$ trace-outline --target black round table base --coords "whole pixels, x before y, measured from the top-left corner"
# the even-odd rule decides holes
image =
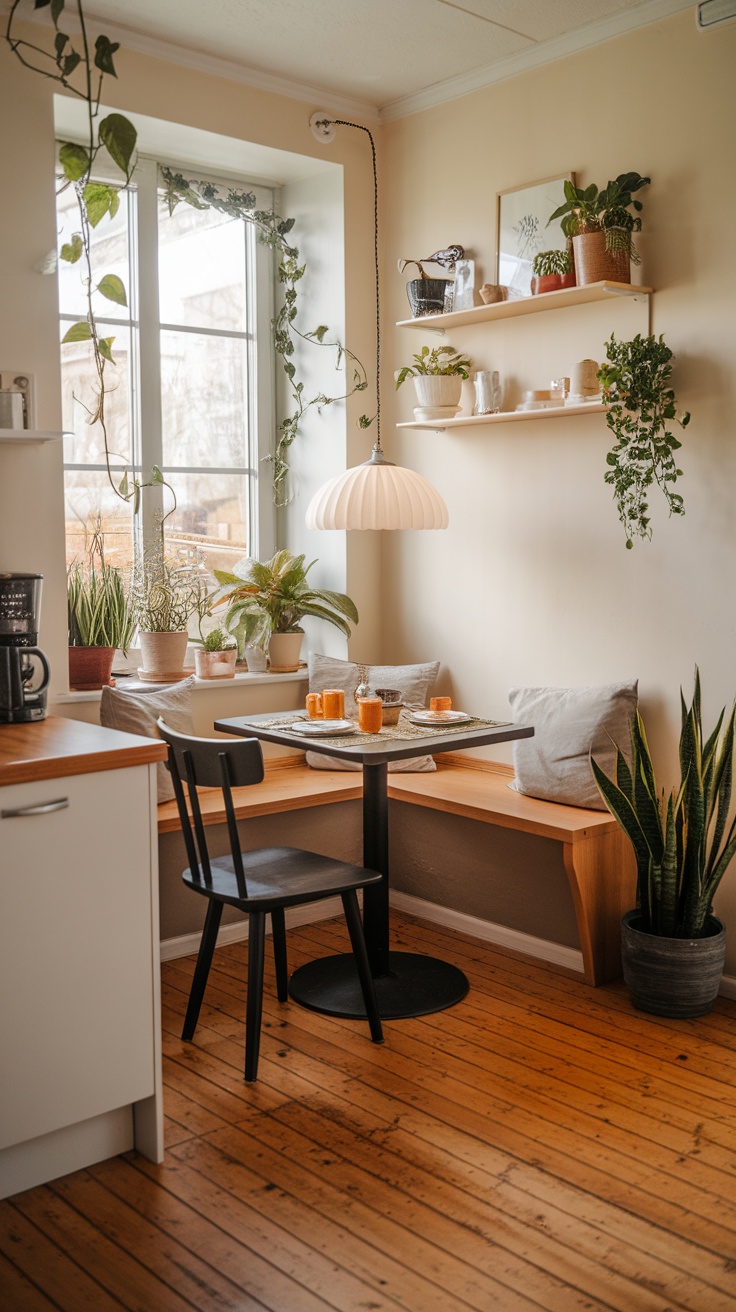
[[[469,985],[466,977],[457,967],[436,958],[401,952],[389,952],[389,973],[374,980],[380,1016],[387,1020],[420,1016],[445,1009],[457,1003],[466,995]],[[354,958],[351,954],[342,954],[309,962],[297,969],[290,978],[289,996],[305,1007],[325,1014],[355,1019],[367,1019]]]

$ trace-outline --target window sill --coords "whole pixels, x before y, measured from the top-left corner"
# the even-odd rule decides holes
[[[309,678],[306,667],[292,673],[272,674],[265,672],[255,673],[237,672],[233,678],[209,680],[196,678],[192,690],[193,694],[209,689],[238,686],[251,686],[279,683],[304,682]],[[52,700],[54,704],[72,704],[101,701],[101,689],[92,691],[70,692],[55,695]],[[147,685],[134,677],[120,678],[119,688],[123,691],[126,687],[131,691],[141,691],[147,688],[160,687],[165,685]]]

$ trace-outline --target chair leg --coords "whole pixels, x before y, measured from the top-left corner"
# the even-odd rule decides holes
[[[350,936],[353,953],[355,958],[370,1028],[371,1038],[376,1043],[383,1042],[383,1034],[376,996],[374,982],[370,967],[356,891],[350,890],[341,895],[346,920]]]
[[[271,913],[274,957],[277,987],[277,994],[279,1002],[286,1002],[288,998],[288,978],[285,921],[284,908],[276,908]]]
[[[194,1035],[205,990],[222,914],[223,903],[209,898],[207,911],[182,1032],[182,1040],[190,1041]]]
[[[247,989],[245,1075],[245,1080],[249,1082],[256,1080],[259,1054],[262,1007],[263,981],[265,946],[265,912],[250,912],[249,919],[248,980]]]

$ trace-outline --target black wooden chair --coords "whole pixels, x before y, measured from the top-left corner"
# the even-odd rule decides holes
[[[261,1023],[266,915],[271,914],[278,1000],[284,1002],[289,997],[284,908],[325,899],[337,894],[341,896],[373,1042],[382,1042],[383,1036],[357,898],[357,890],[380,881],[379,873],[300,849],[277,847],[242,853],[232,797],[232,787],[260,783],[264,777],[261,745],[255,738],[229,741],[194,738],[175,732],[159,718],[158,729],[169,748],[169,764],[189,863],[182,876],[184,883],[209,901],[181,1039],[189,1041],[194,1035],[225,903],[238,907],[249,916],[249,940],[246,1027],[245,1081],[255,1081],[257,1074]],[[223,796],[232,855],[210,859],[196,787],[221,788]],[[190,818],[183,787],[186,782],[191,812]]]

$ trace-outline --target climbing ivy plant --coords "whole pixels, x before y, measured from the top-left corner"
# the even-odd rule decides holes
[[[356,356],[339,342],[327,340],[328,327],[321,325],[310,331],[303,332],[296,326],[298,285],[305,273],[306,268],[290,235],[295,223],[294,218],[282,218],[274,210],[258,210],[254,194],[233,188],[224,189],[210,182],[187,178],[181,173],[163,166],[160,171],[164,186],[163,195],[171,215],[182,201],[201,210],[212,208],[228,216],[251,224],[257,229],[260,240],[274,251],[276,259],[276,270],[281,289],[281,303],[273,321],[274,346],[289,382],[293,410],[278,426],[274,452],[267,457],[273,464],[274,501],[278,507],[287,504],[288,451],[297,436],[300,424],[309,409],[315,407],[319,410],[367,388],[366,370]],[[347,392],[337,397],[319,393],[310,399],[305,398],[304,385],[298,378],[294,362],[295,338],[335,350],[337,369],[346,361],[352,372],[352,382]],[[362,414],[358,422],[361,428],[368,428],[373,420]]]
[[[61,188],[73,187],[78,202],[79,228],[60,249],[60,258],[72,264],[80,263],[86,299],[86,315],[67,330],[62,342],[91,342],[96,379],[94,404],[87,407],[90,424],[98,422],[103,438],[107,475],[115,494],[138,509],[142,489],[157,484],[167,487],[174,501],[164,520],[177,508],[174,490],[156,465],[145,483],[126,471],[117,483],[113,473],[105,410],[107,367],[114,366],[113,337],[99,336],[92,301],[95,291],[118,305],[127,306],[127,292],[121,279],[114,273],[95,278],[92,267],[91,233],[106,217],[113,218],[118,211],[120,187],[129,183],[135,168],[137,132],[127,117],[113,112],[97,123],[104,77],[116,75],[113,59],[120,46],[102,34],[91,47],[81,0],[70,5],[80,25],[79,35],[72,36],[60,26],[66,10],[65,0],[34,0],[34,10],[48,9],[53,29],[53,45],[49,50],[16,34],[16,14],[24,0],[12,0],[5,34],[12,51],[24,66],[55,81],[86,103],[88,131],[85,145],[68,141],[60,146]],[[261,240],[275,252],[282,301],[273,322],[274,344],[290,386],[293,411],[279,424],[273,453],[267,457],[273,464],[274,501],[278,507],[287,503],[288,452],[310,407],[326,407],[367,388],[366,371],[355,355],[338,342],[327,340],[328,329],[324,324],[304,333],[296,327],[297,285],[306,272],[290,236],[295,220],[281,217],[274,211],[256,210],[254,195],[232,188],[225,191],[211,183],[186,178],[180,173],[163,168],[164,198],[171,214],[182,201],[199,209],[213,209],[256,226]],[[352,371],[351,387],[341,397],[320,393],[307,400],[294,363],[295,337],[336,351],[336,369],[347,361]],[[94,180],[94,165],[103,150],[122,173],[120,186]],[[373,420],[362,414],[358,423],[367,429]]]
[[[685,514],[683,497],[672,489],[681,472],[674,456],[682,444],[667,426],[672,420],[684,429],[691,419],[688,412],[678,418],[675,394],[670,385],[673,354],[662,337],[636,335],[631,341],[617,341],[613,333],[606,347],[608,359],[598,372],[608,410],[606,423],[617,440],[606,458],[608,467],[604,481],[612,486],[620,520],[626,535],[626,547],[631,550],[634,538],[651,539],[648,498],[651,485],[659,485],[671,514]]]

